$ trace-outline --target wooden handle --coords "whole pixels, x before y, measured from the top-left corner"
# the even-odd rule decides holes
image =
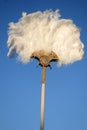
[[[42,69],[42,84],[45,84],[46,78],[46,67],[43,66]]]

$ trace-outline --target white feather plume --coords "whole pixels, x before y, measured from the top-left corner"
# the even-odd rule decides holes
[[[84,52],[83,50],[84,46],[80,39],[80,32],[78,28],[77,28],[75,24],[73,24],[72,20],[68,19],[62,19],[61,20],[60,15],[58,10],[54,11],[50,10],[47,10],[43,12],[40,11],[33,13],[30,14],[22,13],[22,18],[16,23],[11,22],[9,25],[8,38],[8,39],[7,43],[9,48],[8,57],[17,53],[18,55],[18,59],[24,63],[28,63],[29,62],[33,52],[41,50],[44,50],[49,52],[54,51],[57,55],[59,58],[59,64],[68,64],[82,59]]]

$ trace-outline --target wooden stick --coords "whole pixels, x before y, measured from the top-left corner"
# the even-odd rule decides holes
[[[42,86],[41,99],[41,109],[40,122],[40,130],[44,130],[44,109],[45,95],[45,87],[46,73],[46,67],[43,66],[42,69]]]

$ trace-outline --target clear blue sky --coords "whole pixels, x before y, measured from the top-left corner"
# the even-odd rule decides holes
[[[45,130],[87,130],[87,1],[85,0],[0,0],[0,130],[39,130],[40,122],[40,107],[41,85],[41,67],[36,68],[37,60],[32,60],[29,64],[25,65],[21,63],[16,61],[16,58],[10,59],[7,56],[8,49],[7,46],[7,41],[8,37],[7,33],[8,29],[8,23],[12,21],[13,22],[17,22],[21,16],[22,12],[32,13],[39,10],[43,11],[47,9],[54,9],[52,10],[60,9],[60,11],[62,18],[69,18],[73,20],[76,25],[80,28],[81,32],[81,39],[85,46],[85,54],[83,60],[70,65],[59,68],[57,67],[56,63],[53,63],[53,69],[51,70],[47,67],[46,87],[45,108]]]

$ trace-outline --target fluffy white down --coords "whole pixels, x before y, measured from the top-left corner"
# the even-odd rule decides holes
[[[7,44],[8,44],[9,49],[8,56],[12,56],[16,54],[18,54],[18,59],[22,61],[24,63],[28,63],[30,60],[31,56],[33,52],[41,50],[49,51],[54,51],[57,55],[59,58],[59,64],[68,64],[82,59],[84,52],[83,50],[84,46],[80,39],[80,34],[79,30],[76,26],[71,20],[67,19],[60,19],[60,15],[58,10],[54,11],[50,10],[46,10],[48,11],[40,12],[40,11],[26,15],[28,14],[24,13],[22,14],[22,18],[16,23],[11,22],[9,25],[8,38]]]

